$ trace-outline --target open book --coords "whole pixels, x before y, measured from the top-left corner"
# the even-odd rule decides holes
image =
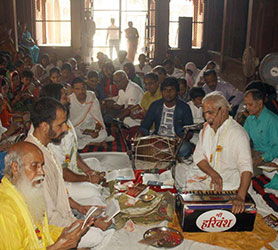
[[[104,214],[104,208],[96,207],[94,207],[92,206],[87,213],[85,217],[85,219],[82,225],[82,229],[83,229],[87,222],[90,217],[94,218],[95,219],[99,218],[100,217]]]
[[[89,218],[94,217],[92,218],[97,219],[101,217],[106,217],[107,215],[107,219],[104,221],[106,222],[110,221],[112,218],[120,212],[120,208],[119,203],[116,199],[112,198],[107,201],[107,205],[106,208],[96,207],[91,207],[87,213],[85,217],[84,221],[82,225],[82,229],[86,224]]]
[[[158,174],[144,173],[143,178],[143,184],[148,185],[168,186],[171,186],[171,188],[174,184],[174,180],[172,176],[172,174],[170,170],[168,170],[160,174]]]
[[[137,119],[142,119],[144,118],[144,114],[145,112],[141,105],[139,104],[138,104],[134,106],[130,109],[130,113]]]
[[[107,173],[105,177],[107,182],[114,180],[134,180],[135,178],[134,172],[133,169],[129,168],[123,168],[125,169],[121,169],[110,171],[112,172]]]
[[[109,221],[120,212],[120,208],[118,200],[117,200],[113,198],[107,201],[107,206],[105,210],[105,216],[109,217],[104,221],[107,222]]]

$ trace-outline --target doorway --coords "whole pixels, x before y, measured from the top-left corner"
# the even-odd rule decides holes
[[[109,42],[106,40],[108,27],[111,25],[110,19],[115,18],[115,25],[119,33],[120,43],[120,50],[127,50],[127,40],[125,36],[125,29],[128,28],[128,22],[132,20],[134,27],[138,30],[139,36],[137,52],[135,56],[135,63],[137,63],[139,54],[143,53],[150,57],[153,49],[154,43],[152,43],[152,37],[154,37],[154,32],[155,28],[154,21],[154,9],[152,5],[153,0],[110,0],[106,1],[100,0],[85,0],[85,12],[89,11],[96,25],[96,29],[93,41],[93,60],[95,61],[98,52],[102,52],[109,56],[110,55],[109,46]],[[114,48],[111,59],[114,60],[117,56],[116,50]]]

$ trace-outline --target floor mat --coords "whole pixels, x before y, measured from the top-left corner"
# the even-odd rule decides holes
[[[265,201],[274,211],[278,212],[278,199],[275,195],[270,193],[266,193],[264,189],[264,185],[270,182],[270,179],[264,175],[260,175],[252,178],[252,182],[254,190],[262,196]]]

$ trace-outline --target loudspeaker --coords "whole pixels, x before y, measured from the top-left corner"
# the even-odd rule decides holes
[[[178,47],[181,49],[186,50],[190,50],[192,47],[192,17],[179,17],[179,24],[178,43]]]

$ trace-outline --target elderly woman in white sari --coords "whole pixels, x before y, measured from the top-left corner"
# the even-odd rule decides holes
[[[214,61],[210,60],[211,61],[208,61],[206,65],[199,73],[195,81],[195,82],[194,86],[198,86],[200,87],[204,85],[205,81],[204,82],[204,77],[203,75],[206,70],[210,69],[214,69],[216,72],[217,74],[219,71],[219,67]]]
[[[199,70],[193,62],[188,62],[185,66],[186,78],[188,86],[191,88],[195,85],[196,81],[196,79],[199,73],[200,73],[200,68]]]

